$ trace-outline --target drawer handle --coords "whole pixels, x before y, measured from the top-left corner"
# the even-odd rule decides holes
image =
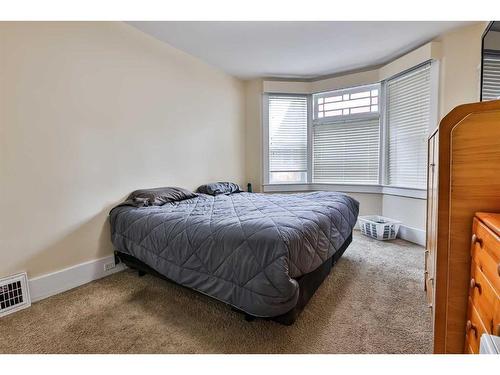
[[[481,248],[483,245],[483,240],[476,235],[477,234],[473,234],[472,237],[472,246],[474,246],[477,242]]]
[[[474,278],[471,278],[470,283],[470,289],[473,290],[475,288],[477,288],[479,293],[483,292],[482,291],[481,288],[481,284],[477,282]]]
[[[497,271],[499,277],[500,275],[500,262],[497,267]]]
[[[496,329],[494,333],[494,335],[499,336],[500,336],[500,324],[497,324]]]
[[[466,326],[466,332],[469,333],[472,329],[474,332],[476,339],[478,334],[477,327],[469,320],[468,320]]]

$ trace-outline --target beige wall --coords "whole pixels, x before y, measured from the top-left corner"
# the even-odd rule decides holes
[[[441,52],[442,56],[440,66],[440,118],[442,118],[457,105],[479,101],[480,79],[481,45],[481,37],[487,25],[484,21],[479,23],[445,34],[438,38],[441,44]]]
[[[32,277],[112,254],[107,216],[110,208],[136,188],[176,185],[194,189],[201,183],[222,179],[245,184],[245,99],[243,83],[178,50],[170,47],[123,23],[116,22],[38,23],[16,23],[0,22],[0,227],[0,277],[24,270]]]
[[[383,203],[381,194],[365,193],[345,193],[358,201],[360,203],[359,214],[362,216],[367,215],[380,214],[382,211],[382,207]]]
[[[262,85],[263,83],[261,79],[245,81],[246,112],[245,121],[246,126],[245,130],[246,154],[245,152],[247,182],[250,182],[255,192],[260,192],[262,185],[262,161],[263,157],[262,142],[262,128],[261,124],[262,108]]]

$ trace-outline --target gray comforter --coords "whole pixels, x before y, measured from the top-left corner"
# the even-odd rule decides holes
[[[225,302],[254,316],[271,317],[286,313],[295,306],[298,296],[298,283],[293,279],[313,271],[336,252],[351,233],[357,219],[359,203],[347,195],[331,192],[314,192],[295,194],[261,194],[243,193],[213,196],[202,194],[195,198],[159,206],[137,208],[124,206],[113,209],[110,214],[112,241],[118,251],[132,255],[175,282],[194,289]]]

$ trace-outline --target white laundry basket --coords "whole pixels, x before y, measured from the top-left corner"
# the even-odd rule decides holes
[[[362,233],[367,236],[380,240],[392,240],[396,238],[401,222],[388,218],[382,216],[374,215],[369,216],[359,216],[359,225]]]

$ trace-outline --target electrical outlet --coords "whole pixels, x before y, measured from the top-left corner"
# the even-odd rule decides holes
[[[116,266],[117,265],[113,262],[108,263],[104,264],[104,271],[109,271],[115,268]]]

